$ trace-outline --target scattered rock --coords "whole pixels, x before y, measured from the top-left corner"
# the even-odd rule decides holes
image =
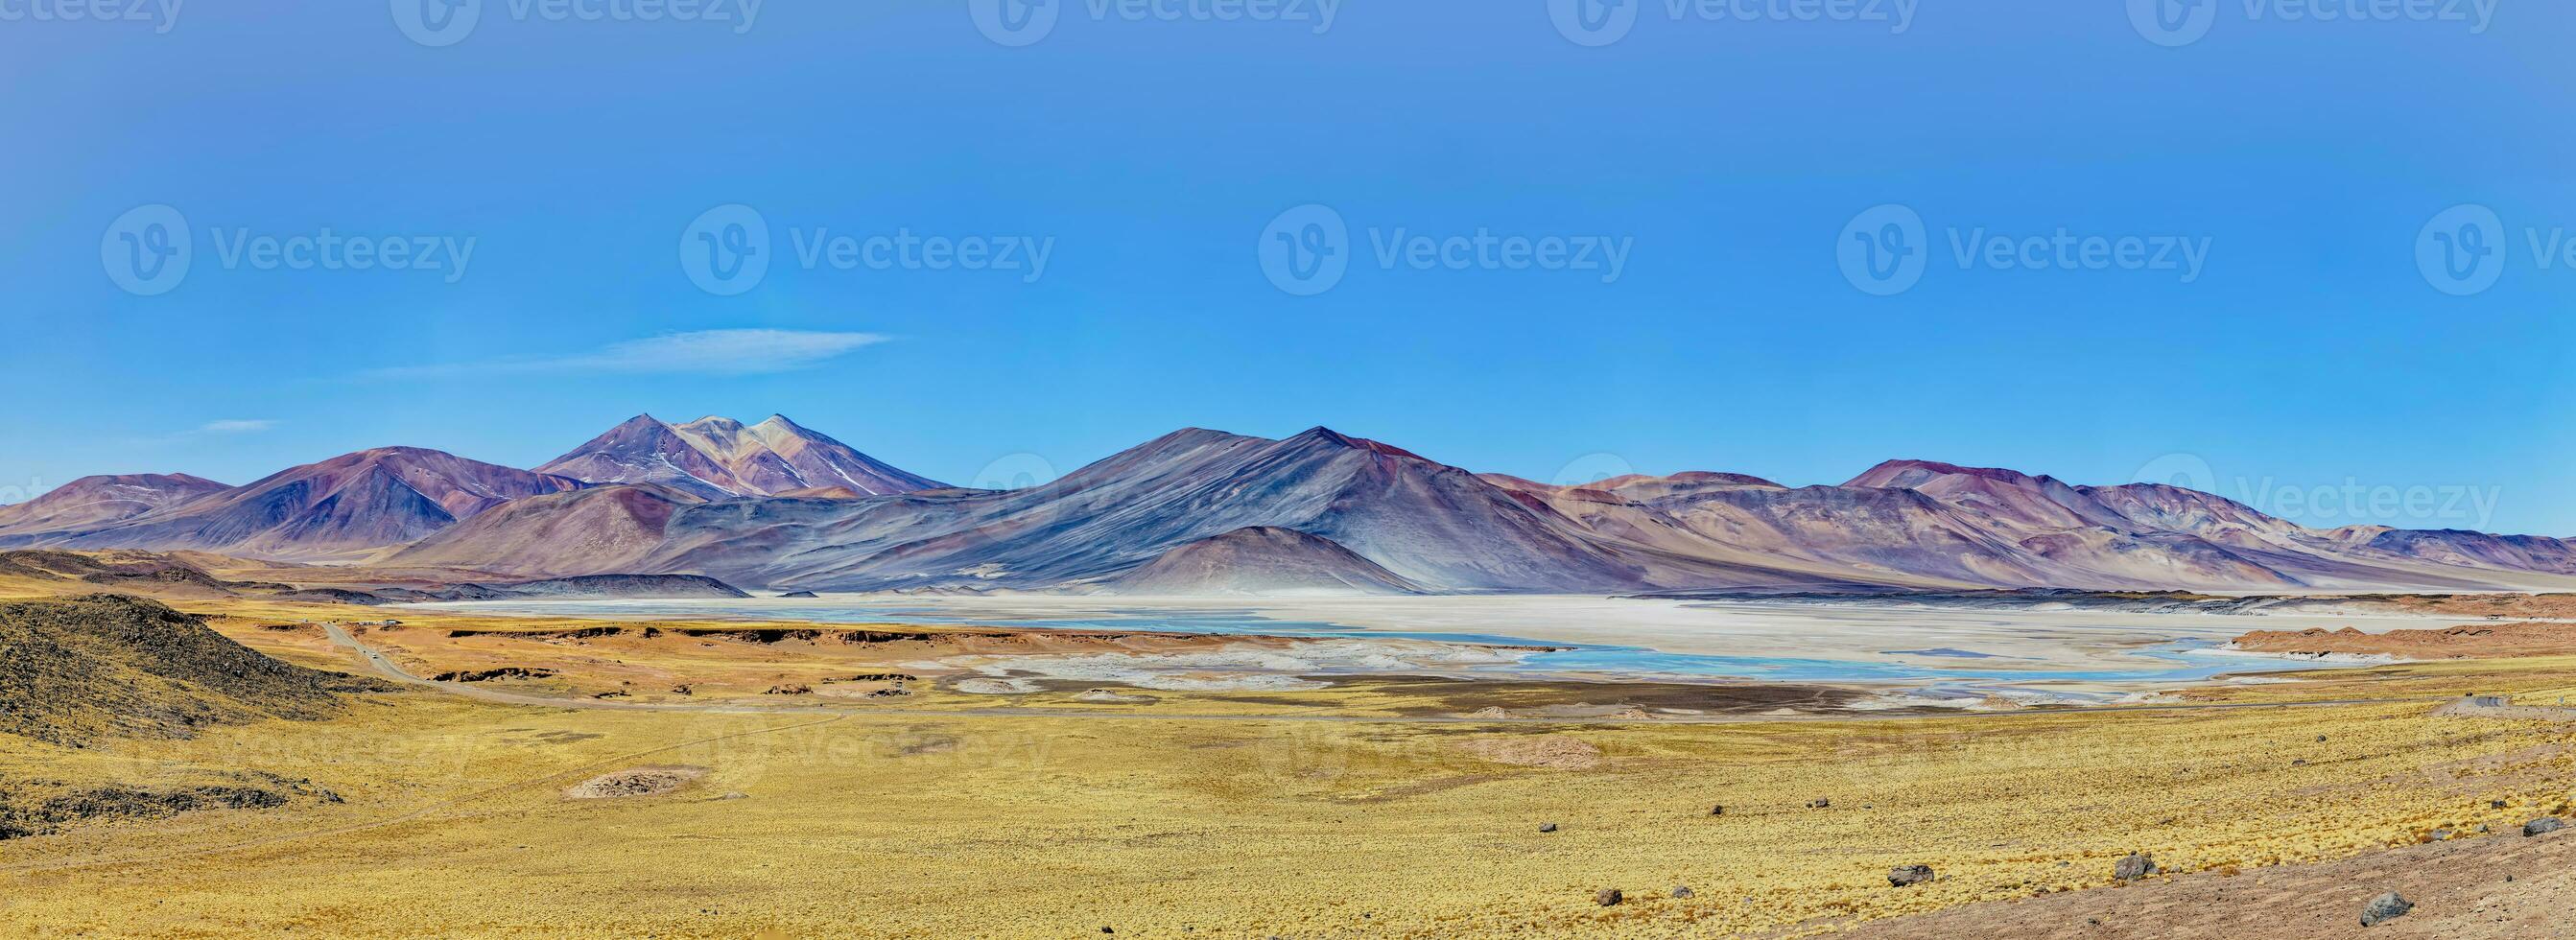
[[[1907,887],[1935,880],[1935,872],[1929,865],[1914,865],[1898,866],[1891,869],[1888,878],[1892,887]]]
[[[532,679],[549,678],[557,675],[556,670],[534,667],[501,667],[484,670],[449,671],[432,676],[432,681],[470,683],[490,681],[501,679]]]
[[[1606,907],[1620,905],[1625,898],[1619,888],[1603,888],[1596,892],[1595,900],[1598,905]]]
[[[2448,841],[2456,836],[2451,829],[2444,828],[2432,830],[2428,837],[2428,841]]]
[[[1538,831],[1542,833],[1552,833],[1558,831],[1557,824],[1551,822],[1549,823],[1544,823],[1539,826]]]
[[[2551,817],[2544,817],[2529,821],[2523,826],[2522,834],[2527,837],[2532,837],[2559,830],[2565,827],[2561,820]]]
[[[1725,805],[1714,805],[1708,814],[1713,817],[1722,816],[1725,814]]]
[[[688,766],[651,766],[613,772],[595,777],[561,791],[565,797],[575,799],[596,799],[659,795],[677,790],[707,774],[707,768]]]
[[[2114,874],[2117,879],[2124,881],[2133,881],[2158,873],[2159,869],[2149,853],[2135,853],[2119,860],[2115,865]]]
[[[2508,803],[2503,799],[2490,800],[2490,808],[2498,810],[2505,809]]]
[[[2371,927],[2392,919],[2406,915],[2415,905],[2395,892],[2387,892],[2371,900],[2364,907],[2359,918],[2363,927]]]
[[[1674,899],[1688,899],[1695,896],[1695,892],[1687,886],[1675,886],[1670,893],[1670,897]]]
[[[1139,695],[1128,695],[1104,688],[1088,689],[1076,696],[1076,700],[1088,703],[1123,704],[1145,704],[1157,701],[1154,697]],[[890,692],[897,694],[906,694],[899,690],[882,690],[878,693],[871,693],[880,695]]]
[[[1808,808],[1818,808],[1816,809],[1830,808],[1832,802],[1827,798],[1818,798],[1807,803]]]
[[[764,694],[773,695],[805,695],[813,693],[810,686],[798,684],[792,685],[777,685],[768,689]]]
[[[671,691],[672,693],[683,696],[689,696],[693,695],[693,687],[688,684],[683,684],[672,687]]]

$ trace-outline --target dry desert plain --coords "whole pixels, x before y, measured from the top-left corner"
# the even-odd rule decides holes
[[[893,626],[864,643],[841,639],[852,625],[510,618],[396,609],[401,627],[321,627],[388,615],[344,606],[217,598],[170,602],[259,653],[322,670],[421,676],[519,666],[531,676],[350,694],[324,719],[206,725],[185,738],[111,737],[74,747],[0,734],[0,782],[22,803],[108,784],[154,791],[270,781],[284,805],[95,820],[0,843],[0,934],[19,936],[475,936],[878,937],[1793,936],[1854,930],[1888,936],[2349,936],[2365,899],[2393,889],[2425,904],[2372,936],[2543,936],[2563,928],[2570,835],[2522,838],[2524,821],[2568,812],[2576,755],[2556,714],[2466,715],[2452,701],[2474,691],[2545,702],[2576,691],[2576,656],[2449,659],[2300,674],[2294,682],[2193,686],[2147,708],[1864,714],[1836,709],[1856,693],[1828,687],[1340,676],[1321,688],[1203,691],[1048,684],[1021,695],[970,695],[902,664],[997,650],[1169,650],[1212,640],[1164,636],[1059,637],[996,628]],[[2162,873],[2123,885],[2114,864],[2150,852]],[[1896,888],[1891,868],[1931,865],[1934,881]]]

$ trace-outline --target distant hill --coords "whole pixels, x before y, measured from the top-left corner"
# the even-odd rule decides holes
[[[567,478],[483,463],[432,450],[394,447],[362,451],[283,471],[250,484],[157,509],[91,531],[55,536],[34,543],[48,547],[190,549],[261,558],[300,560],[347,558],[420,539],[514,499],[579,489],[587,484]]]
[[[1420,587],[1329,540],[1288,529],[1269,527],[1247,527],[1174,547],[1146,564],[1109,580],[1104,586],[1117,593],[1158,596],[1202,596],[1395,595],[1425,593]]]
[[[607,486],[532,497],[506,504],[402,548],[385,559],[388,564],[438,566],[502,571],[520,576],[545,577],[633,570],[662,545],[667,522],[680,508],[708,501],[694,493],[657,484]]]
[[[0,546],[11,544],[12,540],[27,541],[45,534],[92,530],[156,510],[179,505],[229,488],[224,484],[184,474],[137,474],[85,477],[49,491],[27,502],[0,506]]]
[[[77,529],[28,534],[25,519],[79,521],[73,496],[1,516],[0,547],[183,549],[301,562],[365,561],[535,580],[606,574],[699,574],[744,587],[830,591],[1351,591],[1586,593],[1949,591],[1995,588],[2249,592],[2576,590],[2576,544],[2548,537],[2361,527],[2312,530],[2214,495],[2161,484],[2075,485],[2046,475],[1925,460],[1888,460],[1838,485],[1792,487],[1749,475],[1699,471],[1558,485],[1453,467],[1404,448],[1319,427],[1281,440],[1188,428],[1119,452],[1052,481],[1009,491],[952,488],[893,468],[777,415],[752,426],[716,417],[675,425],[640,415],[532,473],[404,447],[361,452],[215,492],[174,477],[85,484],[88,493],[143,486],[161,505],[128,516],[115,509]]]
[[[598,484],[659,484],[707,499],[814,492],[837,492],[860,496],[887,495],[939,488],[944,484],[895,468],[777,414],[749,427],[733,419],[711,416],[675,426],[641,414],[537,469]]]
[[[150,600],[114,595],[98,595],[74,599],[0,604],[0,708],[0,733],[77,746],[108,736],[189,737],[194,728],[272,718],[311,720],[333,715],[343,693],[390,688],[377,680],[301,668],[266,657],[216,633],[197,619]]]

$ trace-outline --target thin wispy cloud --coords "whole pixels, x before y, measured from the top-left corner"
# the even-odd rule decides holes
[[[751,375],[805,369],[888,339],[873,333],[742,329],[685,332],[615,343],[596,350],[559,356],[506,357],[472,362],[407,366],[372,370],[364,375],[376,378],[413,378],[500,374],[682,374]]]
[[[129,438],[127,443],[141,446],[177,444],[206,438],[235,436],[259,433],[275,429],[281,423],[273,419],[218,419],[187,429],[154,436]]]
[[[187,433],[212,435],[253,433],[271,430],[280,423],[271,419],[226,419],[209,422]]]

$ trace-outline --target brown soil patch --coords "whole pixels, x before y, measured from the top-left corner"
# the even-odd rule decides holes
[[[2551,594],[2496,593],[2492,594],[2434,595],[2368,595],[2352,599],[2386,605],[2403,611],[2477,616],[2495,619],[2547,618],[2556,619],[2576,618],[2576,594],[2563,593]]]
[[[564,789],[563,796],[573,799],[602,799],[660,795],[673,792],[705,776],[708,771],[703,767],[666,765],[634,768],[601,775]]]
[[[1482,760],[1510,765],[1559,769],[1591,769],[1602,764],[1602,753],[1599,748],[1581,739],[1566,735],[1550,734],[1537,736],[1491,737],[1458,742],[1454,746],[1460,751]]]
[[[2239,637],[2234,644],[2242,649],[2273,653],[2386,655],[2417,660],[2556,655],[2576,653],[2576,623],[2520,622],[2464,625],[2438,629],[2402,629],[2371,635],[2349,627],[2331,631],[2319,628],[2296,631],[2255,631]]]

